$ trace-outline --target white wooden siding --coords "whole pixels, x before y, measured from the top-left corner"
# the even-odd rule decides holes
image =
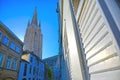
[[[106,23],[104,18],[97,4],[96,5],[96,0],[85,0],[82,11],[80,15],[79,22],[79,26],[81,34],[83,44],[85,51],[86,58],[88,67],[89,68],[90,80],[120,80],[120,57],[118,55],[119,52],[118,51],[116,48],[116,45],[113,40],[114,40],[108,28],[109,27]]]

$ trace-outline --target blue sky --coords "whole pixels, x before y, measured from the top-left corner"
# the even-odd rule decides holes
[[[12,31],[23,41],[24,39],[25,32],[27,27],[28,21],[29,20],[31,21],[32,19],[35,7],[37,7],[38,19],[41,23],[41,28],[43,36],[43,47],[42,51],[43,57],[44,58],[50,57],[58,54],[58,17],[56,12],[56,8],[58,0],[0,0],[0,21],[1,21]]]

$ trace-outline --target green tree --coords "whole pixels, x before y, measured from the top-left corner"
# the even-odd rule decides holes
[[[47,78],[48,76],[48,80],[52,80],[52,71],[50,67],[46,64],[47,76],[48,74]]]
[[[48,76],[50,80],[52,80],[52,71],[50,67],[48,65]]]

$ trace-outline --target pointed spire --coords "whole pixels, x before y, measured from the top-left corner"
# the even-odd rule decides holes
[[[38,26],[40,31],[41,33],[41,23],[40,21]]]
[[[30,25],[30,20],[28,20],[28,28]]]
[[[41,27],[41,22],[39,22],[39,27]]]
[[[32,20],[32,24],[38,25],[36,24],[38,24],[37,21],[37,8],[35,6],[34,14]]]

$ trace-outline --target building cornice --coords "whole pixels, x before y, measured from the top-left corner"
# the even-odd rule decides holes
[[[0,26],[1,24],[0,28],[1,27],[4,29],[17,40],[23,45],[23,43],[12,31],[4,24],[0,21]]]

